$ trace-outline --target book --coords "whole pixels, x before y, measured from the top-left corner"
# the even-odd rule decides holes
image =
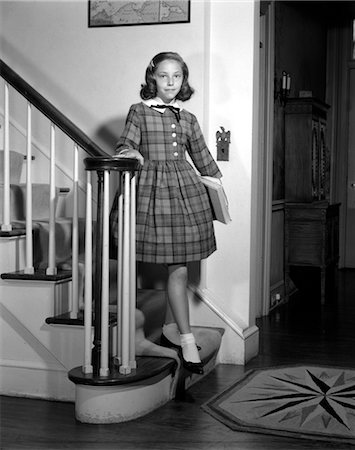
[[[222,223],[227,224],[232,220],[230,216],[227,197],[223,187],[218,181],[214,181],[211,177],[200,176],[201,181],[205,186],[210,200],[211,206],[213,212],[214,220],[217,220]]]

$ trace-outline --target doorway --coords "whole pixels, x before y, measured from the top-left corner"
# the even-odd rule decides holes
[[[331,166],[331,190],[330,203],[341,203],[339,243],[340,256],[339,267],[355,267],[355,130],[351,124],[355,123],[355,58],[354,54],[355,40],[354,22],[355,16],[355,2],[342,2],[282,1],[271,3],[274,8],[274,43],[273,52],[275,64],[272,68],[272,72],[276,79],[284,70],[291,75],[290,97],[309,96],[323,100],[331,106],[328,118],[328,145],[333,155]],[[272,113],[273,126],[270,134],[272,143],[267,144],[265,121],[267,108],[261,108],[260,133],[263,138],[264,160],[264,177],[270,176],[272,188],[272,197],[270,202],[267,190],[265,194],[265,230],[263,243],[265,257],[263,279],[265,289],[263,298],[257,316],[267,315],[273,307],[272,301],[280,299],[282,305],[283,285],[283,223],[284,205],[289,199],[285,198],[284,105],[269,97],[269,101],[273,108]],[[278,270],[282,273],[280,280],[273,280],[273,271]],[[271,173],[269,163],[267,145],[272,149]],[[265,86],[265,76],[261,70],[261,86]],[[275,259],[279,248],[281,248],[281,260]],[[279,227],[278,232],[271,232],[276,222]],[[264,69],[270,70],[264,57]],[[267,4],[264,10],[268,12],[269,2],[260,2]],[[274,85],[268,87],[273,94]],[[265,186],[269,186],[264,178]],[[278,220],[271,220],[277,216]]]
[[[331,183],[333,195],[332,200],[341,202],[340,215],[340,222],[339,245],[340,253],[339,268],[355,268],[355,150],[355,130],[353,125],[355,120],[355,2],[342,2],[342,14],[334,15],[333,26],[329,28],[328,47],[328,66],[327,75],[328,83],[327,102],[332,105],[330,120],[330,129],[331,133],[329,142],[334,154]]]
[[[261,257],[260,256],[261,270],[257,272],[260,274],[258,282],[260,295],[257,296],[256,317],[266,316],[269,312],[270,300],[270,261],[271,243],[272,211],[272,184],[273,136],[273,88],[274,66],[274,22],[275,12],[274,3],[265,1],[260,3],[260,42],[259,59],[260,63],[259,68],[259,118],[258,147],[259,151],[258,162],[258,204],[264,207],[259,216],[261,221],[258,225],[257,239]]]
[[[349,82],[349,101],[348,106],[349,110],[348,143],[348,166],[346,192],[347,196],[346,209],[346,223],[344,257],[344,266],[347,268],[355,268],[355,127],[353,126],[355,123],[355,61],[351,61],[348,66]],[[355,21],[353,21],[354,25],[355,30]]]

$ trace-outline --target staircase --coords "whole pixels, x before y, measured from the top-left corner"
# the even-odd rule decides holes
[[[137,366],[127,373],[121,373],[117,359],[118,336],[121,331],[120,315],[117,311],[117,261],[110,259],[108,268],[110,273],[108,334],[109,338],[109,370],[107,375],[86,372],[83,360],[88,351],[85,345],[88,330],[95,348],[95,326],[85,328],[84,292],[86,288],[84,266],[84,248],[85,220],[55,216],[55,273],[46,273],[49,262],[48,251],[50,244],[49,198],[51,189],[43,183],[33,183],[33,233],[32,237],[35,274],[26,273],[25,199],[27,186],[19,182],[24,160],[24,153],[10,151],[11,181],[10,189],[12,228],[11,232],[0,233],[0,324],[1,336],[0,359],[0,394],[75,402],[76,418],[80,421],[88,423],[106,423],[127,421],[143,415],[177,396],[183,397],[186,389],[201,379],[182,368],[177,352],[158,345],[165,314],[165,291],[161,289],[139,289],[135,314],[134,348]],[[194,327],[194,333],[201,348],[201,357],[205,364],[205,376],[214,366],[223,333],[222,329],[203,327]],[[95,153],[99,150],[80,132],[50,105],[43,109],[58,121],[63,129],[88,151]],[[72,242],[75,222],[77,224],[79,257],[76,265]],[[0,215],[3,211],[1,188],[3,182],[0,178]],[[61,195],[61,189],[56,188],[56,204]],[[24,92],[31,92],[31,98],[35,100],[37,95],[28,88]],[[9,79],[13,82],[15,75],[10,71]],[[73,304],[79,305],[79,311],[73,310]],[[0,174],[4,172],[0,158]],[[41,98],[41,108],[45,102]]]
[[[1,394],[75,402],[77,420],[87,423],[108,423],[130,420],[141,416],[165,403],[175,397],[183,398],[186,389],[200,380],[201,376],[193,375],[182,368],[175,350],[164,348],[158,345],[165,312],[165,292],[161,290],[139,290],[137,298],[136,343],[137,369],[129,376],[123,376],[114,370],[106,384],[102,384],[102,380],[98,380],[96,384],[86,384],[81,371],[81,367],[84,350],[84,326],[82,317],[70,318],[70,278],[51,280],[18,280],[10,275],[3,274],[0,284],[1,300],[0,306],[1,324]],[[214,368],[223,330],[195,326],[193,331],[201,348],[201,357],[205,364],[205,376]],[[115,335],[117,324],[115,314],[115,306],[111,306],[111,334]],[[97,403],[98,395],[102,401]],[[0,241],[1,250],[4,243]]]

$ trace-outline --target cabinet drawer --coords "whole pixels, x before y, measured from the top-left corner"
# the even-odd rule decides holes
[[[286,213],[286,218],[292,221],[300,221],[302,222],[307,221],[324,222],[328,215],[327,208],[323,208],[315,207],[313,208],[309,207],[305,207],[295,206],[295,204],[291,204],[293,205],[287,206]]]
[[[288,222],[286,229],[287,248],[288,258],[288,263],[296,265],[314,265],[318,266],[321,265],[324,258],[324,236],[322,226],[316,222]]]
[[[286,207],[285,222],[285,250],[286,264],[293,265],[323,267],[338,260],[338,223],[339,205],[327,205],[322,208],[319,203],[314,205],[310,204],[292,204]]]

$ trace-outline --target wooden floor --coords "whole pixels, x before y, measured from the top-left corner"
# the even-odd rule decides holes
[[[185,401],[172,401],[145,417],[124,424],[102,425],[87,425],[74,421],[74,404],[6,397],[1,397],[1,449],[29,448],[34,449],[104,449],[187,450],[203,449],[220,450],[253,450],[334,449],[338,450],[352,447],[344,445],[289,438],[279,438],[268,435],[234,432],[202,410],[200,405],[232,384],[250,368],[302,363],[323,364],[355,368],[355,270],[340,271],[336,290],[329,286],[326,306],[321,306],[318,292],[317,273],[311,273],[309,278],[300,276],[300,291],[293,295],[288,305],[283,306],[258,322],[260,329],[260,355],[245,366],[220,365],[200,382],[189,390]]]

